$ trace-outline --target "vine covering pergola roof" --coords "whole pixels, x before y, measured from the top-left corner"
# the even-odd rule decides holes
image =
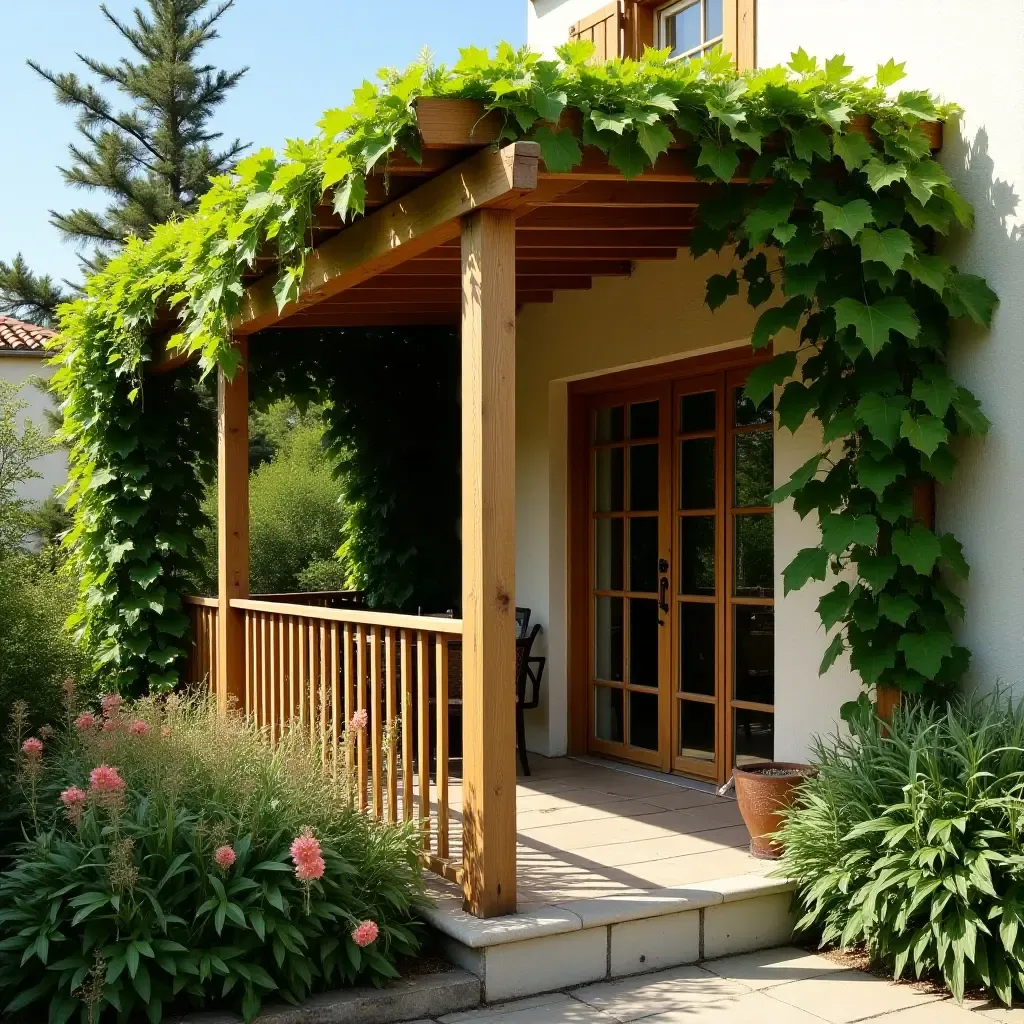
[[[587,288],[595,275],[629,273],[633,261],[733,249],[737,268],[708,280],[707,300],[712,309],[743,289],[751,306],[765,305],[751,338],[762,349],[784,328],[798,331],[801,351],[781,351],[751,375],[750,395],[757,400],[788,379],[777,406],[780,424],[794,430],[811,414],[822,423],[826,447],[775,495],[819,516],[823,543],[802,552],[784,574],[787,590],[852,566],[859,582],[839,581],[820,609],[826,627],[839,627],[823,668],[848,649],[864,681],[915,690],[954,683],[966,670],[966,653],[953,642],[951,620],[963,612],[954,593],[934,575],[937,567],[967,572],[958,543],[913,519],[911,492],[921,481],[948,479],[955,462],[949,440],[988,427],[975,398],[950,379],[944,363],[950,320],[963,315],[987,324],[996,299],[980,279],[960,273],[934,251],[936,237],[972,224],[972,213],[934,157],[942,121],[956,110],[923,91],[897,89],[904,69],[890,60],[870,79],[856,77],[840,55],[822,63],[797,50],[789,64],[737,76],[727,55],[669,63],[666,51],[592,66],[592,43],[562,46],[555,61],[503,44],[494,55],[470,48],[452,69],[420,62],[360,86],[350,107],[327,111],[313,140],[255,153],[213,184],[194,217],[158,228],[150,241],[132,241],[62,314],[57,385],[64,395],[76,520],[72,538],[84,579],[79,624],[105,670],[122,686],[138,678],[172,686],[182,653],[183,618],[175,587],[190,565],[201,483],[183,426],[197,416],[175,375],[143,376],[149,363],[173,366],[195,356],[202,371],[238,365],[232,338],[273,326],[326,327],[458,321],[461,301],[458,219],[484,205],[513,210],[516,218],[516,289],[519,302],[545,302],[560,288]],[[170,477],[185,498],[181,510],[162,507],[151,497]]]

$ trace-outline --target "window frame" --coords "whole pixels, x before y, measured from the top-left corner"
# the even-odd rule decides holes
[[[701,41],[699,45],[669,58],[673,61],[686,60],[705,56],[717,46],[725,46],[725,0],[723,0],[723,29],[721,34],[711,39],[707,39],[707,5],[710,0],[677,0],[656,9],[654,29],[656,48],[664,48],[667,44],[665,38],[666,19],[694,6],[699,6],[701,27],[700,31]]]

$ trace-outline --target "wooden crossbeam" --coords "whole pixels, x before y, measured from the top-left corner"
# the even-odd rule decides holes
[[[606,180],[581,182],[565,193],[538,203],[547,207],[629,207],[646,208],[650,207],[669,208],[673,207],[692,208],[710,196],[715,186],[705,182],[660,182],[641,179],[627,182]]]
[[[690,229],[679,228],[667,230],[638,229],[634,230],[606,230],[597,228],[588,230],[516,230],[516,253],[540,248],[613,249],[632,246],[647,248],[677,249],[687,244]]]
[[[575,260],[567,262],[559,260],[516,260],[516,277],[571,275],[602,276],[629,275],[632,268],[629,260],[608,260],[578,254]],[[428,255],[403,264],[396,270],[381,275],[357,287],[371,287],[376,282],[384,282],[422,277],[436,277],[441,275],[459,280],[458,268],[459,260],[433,259]]]
[[[379,305],[402,304],[406,305],[420,303],[426,305],[448,302],[457,305],[461,300],[461,281],[444,287],[424,289],[352,290],[319,304],[318,308],[329,309],[358,305],[373,304]],[[544,301],[530,296],[549,294],[553,289],[549,287],[539,286],[520,288],[517,283],[516,294],[524,301]]]
[[[407,276],[381,275],[343,294],[344,297],[379,293],[394,294],[436,290],[459,290],[461,286],[460,275],[453,273],[432,275],[411,275]],[[515,280],[517,289],[525,291],[538,290],[584,289],[591,287],[591,275],[584,273],[552,273],[530,274],[520,273],[517,266]]]
[[[604,231],[637,229],[662,230],[688,228],[695,222],[693,209],[675,207],[667,208],[600,207],[590,208],[544,207],[534,209],[527,215],[518,219],[516,225],[517,235],[523,231],[556,229],[565,230],[599,229]]]
[[[437,312],[429,312],[413,309],[390,309],[386,311],[368,312],[348,310],[339,310],[331,313],[305,312],[285,319],[275,326],[288,329],[328,329],[349,327],[443,325],[457,325],[460,315],[458,308]]]
[[[231,327],[237,335],[251,334],[429,250],[442,242],[459,237],[461,217],[476,209],[490,205],[511,204],[536,187],[540,147],[533,143],[515,143],[498,151],[486,150],[358,221],[307,256],[298,299],[279,312],[274,294],[276,278],[263,278],[248,289],[241,312]]]

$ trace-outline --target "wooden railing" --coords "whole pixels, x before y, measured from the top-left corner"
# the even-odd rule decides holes
[[[385,822],[417,820],[423,845],[421,859],[427,868],[455,882],[462,882],[461,828],[453,834],[450,795],[451,765],[461,757],[461,735],[450,737],[450,717],[455,718],[461,731],[461,716],[449,714],[460,706],[462,620],[293,604],[261,598],[231,600],[231,609],[244,615],[244,685],[239,685],[240,710],[276,744],[289,729],[298,728],[320,749],[325,771],[346,786],[355,807]],[[206,654],[217,601],[189,598],[194,625],[193,672],[208,672]],[[455,694],[450,685],[450,666],[455,669]]]
[[[194,686],[206,686],[211,694],[217,694],[217,625],[219,610],[218,599],[208,597],[185,596],[183,600],[186,612],[190,619],[190,640],[189,657],[187,669],[188,677],[187,681]]]

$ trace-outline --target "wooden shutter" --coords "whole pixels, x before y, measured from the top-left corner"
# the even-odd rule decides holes
[[[615,0],[571,26],[569,35],[571,40],[581,39],[593,41],[596,49],[591,62],[600,63],[610,59],[622,56],[622,18],[619,0]]]
[[[756,64],[756,0],[723,0],[723,13],[724,29],[723,48],[734,56],[739,71],[752,70]],[[624,55],[637,59],[641,58],[645,47],[656,46],[656,24],[657,10],[667,5],[670,0],[627,0],[624,15]]]

